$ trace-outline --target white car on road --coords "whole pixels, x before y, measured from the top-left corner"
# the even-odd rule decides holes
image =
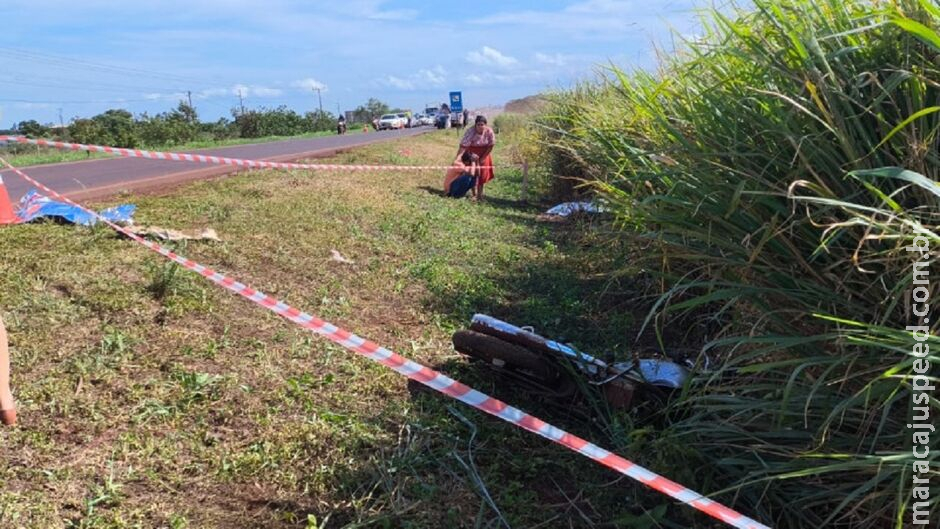
[[[402,118],[395,114],[387,114],[380,117],[378,124],[378,130],[395,129],[400,129],[405,127],[405,122]]]

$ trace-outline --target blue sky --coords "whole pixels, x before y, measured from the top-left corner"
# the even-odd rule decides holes
[[[240,91],[247,107],[286,105],[300,112],[317,109],[316,87],[320,87],[325,111],[350,110],[374,96],[393,106],[416,109],[446,101],[449,90],[462,90],[466,107],[488,106],[592,77],[598,66],[612,62],[627,68],[654,66],[654,42],[669,48],[671,28],[682,34],[696,33],[696,0],[657,0],[493,1],[430,3],[411,1],[349,0],[338,2],[275,0],[158,0],[140,3],[87,0],[80,2],[5,0],[0,7],[0,129],[29,118],[48,123],[93,115],[112,107],[153,114],[171,109],[189,90],[202,120],[230,117],[230,109],[238,105]]]

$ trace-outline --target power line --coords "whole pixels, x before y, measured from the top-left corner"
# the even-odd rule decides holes
[[[31,100],[7,98],[0,98],[0,102],[8,102],[32,104],[104,104],[121,103],[144,102],[148,102],[159,101],[154,99],[128,99],[106,100],[67,101],[63,100]]]
[[[72,91],[93,92],[102,92],[109,93],[133,91],[144,92],[172,91],[181,94],[186,91],[179,89],[157,88],[144,88],[138,87],[130,88],[115,86],[110,88],[105,85],[99,85],[93,84],[86,86],[81,83],[72,85],[62,84],[53,84],[24,81],[17,79],[0,79],[0,84],[7,84],[25,86],[30,86],[44,88],[57,88],[68,89]]]
[[[90,69],[105,72],[129,74],[154,78],[172,80],[177,82],[196,83],[203,84],[206,80],[198,80],[194,78],[139,68],[119,66],[45,53],[14,48],[0,47],[0,54],[15,59],[32,62],[44,62],[62,67],[85,70]]]
[[[171,90],[182,91],[181,87],[182,83],[176,83],[171,85],[162,83],[157,85],[149,83],[145,85],[139,84],[129,84],[119,81],[113,82],[96,75],[91,78],[86,78],[74,77],[75,81],[68,87],[76,89],[88,86],[103,88],[116,88],[129,90],[150,91],[162,90],[165,91]],[[22,73],[15,73],[6,77],[10,81],[37,83],[35,82],[49,83],[60,83],[64,81],[63,75],[48,76],[32,72],[26,72]]]

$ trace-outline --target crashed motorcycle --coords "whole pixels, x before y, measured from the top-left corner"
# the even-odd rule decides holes
[[[650,403],[656,407],[664,406],[672,392],[681,387],[689,377],[689,369],[669,360],[649,358],[639,358],[611,364],[559,342],[538,335],[530,328],[522,328],[486,315],[478,314],[472,318],[470,329],[457,331],[452,338],[454,349],[472,359],[483,362],[507,378],[516,382],[525,389],[556,399],[572,399],[583,386],[593,387],[614,408],[624,410],[634,409],[640,403]]]

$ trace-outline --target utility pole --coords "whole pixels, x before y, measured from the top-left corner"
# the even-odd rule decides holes
[[[187,89],[186,94],[186,98],[189,102],[189,123],[193,123],[194,120],[192,119],[196,117],[196,110],[193,106],[193,93]]]
[[[321,90],[319,87],[312,88],[317,92],[318,96],[319,106],[319,119],[322,119],[323,113],[322,103]]]
[[[60,123],[60,127],[64,129],[64,123],[62,111],[63,110],[60,106],[58,109],[58,115]]]
[[[240,105],[240,113],[243,115],[245,111],[243,102],[243,98],[241,89],[239,89],[238,94]]]

